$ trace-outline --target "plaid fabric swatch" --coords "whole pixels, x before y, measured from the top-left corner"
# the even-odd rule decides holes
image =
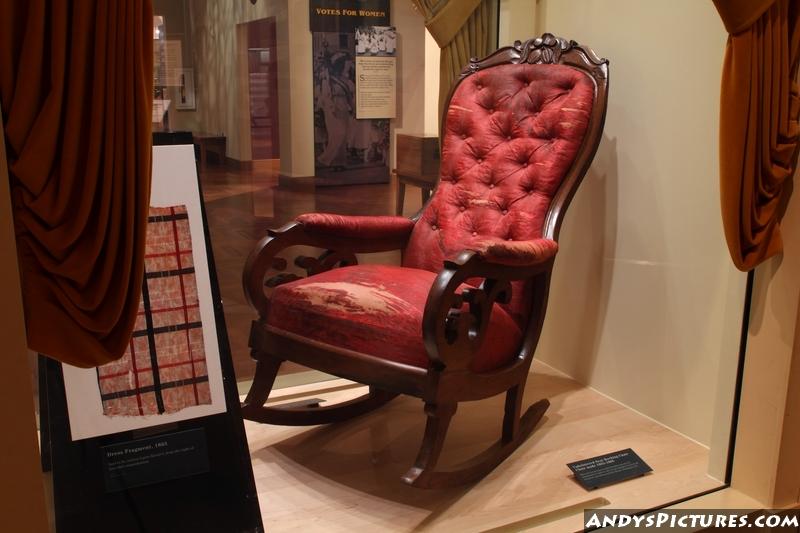
[[[104,414],[108,416],[138,416],[177,412],[186,407],[211,403],[193,258],[188,216],[185,205],[162,208],[150,207],[147,231],[145,258],[145,276],[138,316],[128,350],[122,358],[97,369]]]

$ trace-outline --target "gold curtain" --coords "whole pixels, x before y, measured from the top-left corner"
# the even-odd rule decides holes
[[[7,0],[0,3],[0,103],[5,127],[13,212],[22,283],[29,348],[65,362],[81,366],[95,366],[120,357],[129,342],[138,308],[143,274],[144,235],[149,201],[151,161],[151,120],[153,73],[153,22],[151,0]]]
[[[742,271],[750,270],[766,259],[783,251],[779,222],[780,211],[787,182],[793,174],[798,152],[798,115],[800,103],[796,78],[800,47],[800,33],[798,29],[798,2],[794,0],[713,0],[729,34],[726,49],[722,77],[720,124],[720,180],[722,216],[726,239],[733,262]]]
[[[489,54],[494,48],[490,38],[493,32],[493,15],[492,0],[412,0],[424,17],[426,27],[441,49],[440,62],[440,77],[438,117],[441,120],[446,99],[453,84],[471,57],[481,58]]]

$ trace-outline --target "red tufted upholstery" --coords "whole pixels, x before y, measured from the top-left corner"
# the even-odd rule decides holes
[[[297,219],[310,233],[364,239],[408,239],[401,267],[369,265],[340,268],[276,287],[272,296],[267,321],[272,326],[329,344],[420,367],[430,365],[423,343],[421,321],[428,292],[444,261],[465,249],[474,250],[488,261],[509,265],[531,265],[549,260],[557,253],[557,242],[542,237],[544,219],[552,199],[582,143],[593,106],[594,85],[584,72],[562,65],[505,64],[478,71],[459,84],[449,104],[444,133],[439,186],[417,222],[401,217],[344,216],[318,213],[303,215]],[[529,308],[530,284],[515,281],[510,304],[494,307],[485,342],[472,366],[475,371],[493,370],[515,355]]]
[[[423,270],[381,265],[361,265],[335,269],[275,287],[267,320],[268,324],[318,341],[426,369],[431,363],[424,348],[421,323],[426,299],[435,277],[434,273]],[[520,329],[504,310],[497,307],[492,313],[488,336],[472,365],[474,372],[491,371],[506,362],[515,354],[521,339]]]
[[[504,64],[478,71],[459,84],[449,104],[444,132],[439,186],[414,229],[402,265],[436,272],[440,270],[443,260],[465,249],[486,250],[486,240],[532,241],[541,237],[544,220],[552,198],[582,143],[593,107],[594,89],[592,81],[582,71],[563,65],[522,65]],[[520,324],[527,316],[528,288],[517,282],[508,310]],[[541,241],[505,250],[502,256],[518,260],[523,249],[536,250],[552,256],[556,250],[555,244]]]

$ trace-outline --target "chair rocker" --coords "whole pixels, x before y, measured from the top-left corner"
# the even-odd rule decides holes
[[[250,345],[257,367],[254,382],[242,405],[243,417],[258,422],[283,425],[315,425],[341,421],[375,410],[401,393],[423,399],[427,423],[417,461],[401,479],[414,487],[434,488],[472,482],[486,475],[526,440],[550,404],[543,398],[522,413],[523,392],[543,324],[560,226],[567,208],[593,158],[601,138],[607,105],[608,62],[578,43],[546,35],[500,49],[481,60],[472,59],[451,90],[441,128],[443,143],[439,184],[416,217],[305,214],[262,239],[247,260],[243,275],[244,290],[260,317],[252,323]],[[452,471],[437,471],[448,426],[460,402],[478,400],[506,393],[502,435],[492,447]],[[288,407],[264,406],[284,359],[370,386],[360,398],[330,406]],[[402,266],[359,265],[355,254],[402,250]],[[307,275],[294,274],[282,252],[296,246],[327,249],[320,257],[298,256],[293,263]]]

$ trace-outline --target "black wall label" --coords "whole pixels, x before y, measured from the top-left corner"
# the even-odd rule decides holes
[[[188,476],[209,471],[209,462],[205,432],[203,428],[160,435],[153,437],[129,441],[101,447],[101,453],[106,490],[112,492]]]
[[[310,8],[310,32],[354,33],[356,27],[367,26],[390,26],[390,11],[389,0],[311,0],[309,4]]]
[[[577,481],[588,490],[641,476],[653,470],[630,448],[627,449],[568,464],[567,465],[574,474]]]

